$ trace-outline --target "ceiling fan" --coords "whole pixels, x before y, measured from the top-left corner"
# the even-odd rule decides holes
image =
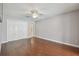
[[[35,19],[41,16],[42,15],[44,14],[37,9],[31,9],[30,11],[26,13],[26,17],[31,17]]]

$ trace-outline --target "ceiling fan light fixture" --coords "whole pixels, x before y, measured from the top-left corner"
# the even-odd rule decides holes
[[[38,14],[37,13],[33,13],[32,16],[33,18],[37,18],[38,16]]]
[[[33,18],[37,18],[38,16],[38,11],[36,10],[31,10],[32,16]]]

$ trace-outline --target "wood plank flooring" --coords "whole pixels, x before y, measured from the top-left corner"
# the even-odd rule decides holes
[[[65,45],[57,43],[42,39],[34,37],[33,38],[18,40],[14,41],[3,44],[2,43],[1,54],[3,56],[79,56],[79,48],[77,48]]]

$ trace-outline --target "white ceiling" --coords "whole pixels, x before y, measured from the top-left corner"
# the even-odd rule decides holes
[[[29,10],[36,8],[38,8],[40,12],[44,13],[45,14],[41,16],[36,20],[45,19],[49,17],[53,17],[52,16],[66,12],[69,12],[73,10],[79,9],[79,4],[75,3],[11,3],[7,4],[9,3],[4,3],[3,6],[4,10],[3,8],[4,13],[3,11],[5,17],[8,19],[13,19],[26,20],[34,20],[32,18],[28,18],[26,17],[26,13],[30,11]]]

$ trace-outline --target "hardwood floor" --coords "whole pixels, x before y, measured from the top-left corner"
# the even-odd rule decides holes
[[[45,40],[38,38],[33,37],[33,38],[26,39],[20,40],[15,41],[6,43],[4,44],[2,44],[1,55],[4,56],[79,56],[79,48],[77,48],[65,45],[53,42]]]

